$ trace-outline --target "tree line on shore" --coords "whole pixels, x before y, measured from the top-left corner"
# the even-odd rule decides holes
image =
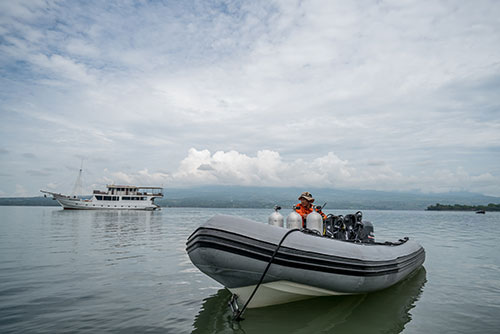
[[[500,204],[495,204],[491,203],[487,205],[466,205],[456,204],[452,205],[436,203],[436,205],[432,205],[427,207],[428,212],[429,211],[500,211]]]

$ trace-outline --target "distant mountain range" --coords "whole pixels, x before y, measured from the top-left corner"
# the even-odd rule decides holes
[[[230,186],[203,186],[190,188],[165,188],[165,198],[154,201],[160,205],[166,207],[205,207],[244,208],[271,208],[275,205],[279,205],[285,208],[294,206],[301,192],[308,191],[312,193],[316,200],[315,204],[322,205],[327,202],[327,209],[343,209],[362,210],[371,209],[394,210],[425,210],[428,206],[437,204],[486,205],[493,203],[500,203],[500,197],[487,196],[480,194],[465,192],[455,192],[431,194],[427,194],[416,192],[392,192],[365,190],[351,190],[316,188],[285,188]],[[35,206],[54,206],[59,204],[50,198],[40,197],[34,197],[0,198],[0,205]]]

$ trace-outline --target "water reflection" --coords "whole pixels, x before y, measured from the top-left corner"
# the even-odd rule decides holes
[[[406,280],[388,289],[378,292],[365,295],[317,298],[299,302],[258,309],[248,309],[245,315],[246,320],[239,323],[231,321],[231,313],[226,304],[231,294],[225,289],[220,290],[214,295],[204,300],[202,309],[195,319],[193,333],[320,333],[398,333],[402,332],[406,324],[411,321],[411,310],[422,293],[426,280],[426,273],[425,268],[421,268],[418,272]]]
[[[163,236],[162,212],[140,211],[98,210],[62,210],[51,211],[50,223],[51,229],[48,237],[55,243],[53,247],[57,253],[66,252],[86,254],[87,257],[93,254],[101,256],[105,254],[105,259],[108,265],[113,265],[119,261],[133,258],[144,257],[146,252],[143,248],[147,246],[151,249],[158,246],[158,242]]]
[[[100,235],[120,233],[118,234],[132,236],[147,233],[157,233],[161,228],[161,212],[142,211],[96,210],[86,210],[78,211],[62,210],[51,211],[51,224],[54,228],[72,226],[76,226],[84,224],[89,224],[84,226],[88,227],[91,226],[94,234],[96,233]],[[75,230],[74,231],[76,235],[79,232]]]

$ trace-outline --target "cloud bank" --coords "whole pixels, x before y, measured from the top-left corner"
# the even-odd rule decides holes
[[[234,151],[223,152],[219,151],[212,153],[208,150],[198,150],[191,148],[186,156],[181,162],[178,169],[172,173],[162,172],[151,172],[146,169],[130,173],[105,171],[109,175],[99,180],[102,183],[127,184],[166,185],[174,187],[184,187],[204,185],[231,185],[281,187],[309,187],[378,190],[385,191],[420,191],[426,193],[457,191],[469,190],[481,193],[488,193],[495,190],[495,184],[499,182],[498,178],[488,173],[477,175],[470,175],[460,167],[454,170],[440,170],[430,174],[422,173],[415,175],[404,175],[383,163],[367,161],[363,164],[354,164],[346,160],[342,160],[331,151],[327,155],[308,160],[299,159],[290,161],[285,161],[278,152],[268,150],[258,151],[254,157]]]

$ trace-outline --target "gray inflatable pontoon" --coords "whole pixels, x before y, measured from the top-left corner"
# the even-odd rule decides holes
[[[249,308],[285,303],[297,300],[319,296],[368,293],[389,287],[399,282],[413,273],[422,265],[425,259],[425,251],[419,244],[406,238],[396,243],[363,243],[338,240],[300,231],[288,235],[277,252],[262,283],[248,305]],[[224,286],[237,296],[240,306],[247,302],[283,236],[291,230],[232,216],[219,215],[214,217],[201,226],[187,240],[187,251],[192,263],[204,273]]]

